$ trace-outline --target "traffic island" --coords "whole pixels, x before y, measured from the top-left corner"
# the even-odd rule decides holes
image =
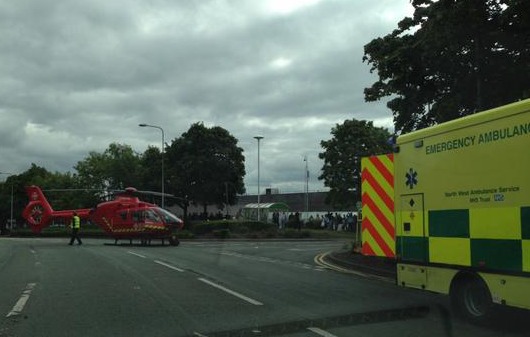
[[[373,256],[367,256],[357,253],[340,251],[338,252],[331,252],[323,256],[325,262],[330,264],[339,266],[339,267],[385,278],[395,280],[396,278],[396,260],[392,258]]]

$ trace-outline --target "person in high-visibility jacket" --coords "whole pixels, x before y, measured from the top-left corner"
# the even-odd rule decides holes
[[[74,212],[73,215],[71,222],[71,229],[72,229],[71,233],[71,237],[69,245],[72,245],[77,238],[77,243],[81,246],[82,242],[79,236],[80,224],[80,218],[77,213],[78,212]]]

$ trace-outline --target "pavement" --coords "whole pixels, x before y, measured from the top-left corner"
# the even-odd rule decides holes
[[[392,258],[373,256],[366,256],[361,254],[348,251],[334,251],[322,254],[321,254],[315,258],[315,262],[329,268],[342,272],[347,272],[373,278],[375,278],[391,282],[395,282],[396,278],[396,260]]]

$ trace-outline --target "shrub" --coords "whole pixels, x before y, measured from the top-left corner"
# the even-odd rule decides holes
[[[177,237],[180,239],[193,239],[195,236],[191,231],[187,230],[182,230],[177,233]]]
[[[277,226],[275,225],[270,223],[253,221],[248,221],[244,222],[241,222],[241,224],[243,224],[248,227],[250,231],[264,231],[275,228]]]
[[[225,239],[230,237],[230,230],[226,229],[219,229],[217,230],[213,230],[212,234],[213,232],[214,237],[222,239]]]
[[[211,233],[215,231],[227,230],[231,233],[242,234],[247,234],[253,232],[260,232],[270,230],[276,227],[275,225],[267,223],[254,221],[245,221],[223,220],[216,221],[209,221],[193,224],[191,228],[192,233],[196,235],[203,235]]]
[[[273,238],[277,237],[278,233],[277,229],[271,228],[264,232],[264,236],[267,238]]]
[[[236,228],[233,228],[233,232],[239,234],[248,234],[250,231],[248,227],[244,225],[239,225],[241,226],[233,226]]]
[[[314,220],[306,222],[305,227],[309,229],[320,229],[322,228],[321,225],[322,222],[318,220],[314,219]]]
[[[293,229],[287,229],[283,232],[283,236],[286,238],[307,238],[311,237],[311,232],[306,230],[301,231]]]

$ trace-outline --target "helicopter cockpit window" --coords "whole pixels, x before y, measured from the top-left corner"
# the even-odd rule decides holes
[[[157,211],[161,214],[163,218],[165,223],[178,223],[176,224],[183,222],[178,217],[168,211],[165,210],[161,208],[157,208]]]
[[[144,214],[146,223],[147,222],[156,223],[161,223],[162,221],[160,217],[154,210],[148,209],[149,210],[145,210]]]

